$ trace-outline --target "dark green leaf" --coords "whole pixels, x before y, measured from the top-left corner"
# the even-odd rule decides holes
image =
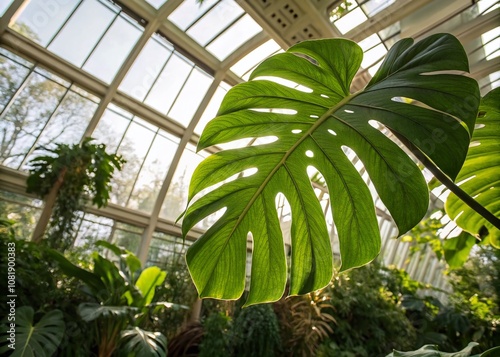
[[[0,354],[4,355],[9,351],[13,351],[10,357],[26,357],[31,356],[48,357],[52,356],[61,342],[65,331],[65,324],[63,320],[63,313],[59,310],[53,310],[47,313],[36,323],[34,323],[34,312],[32,307],[28,306],[24,306],[16,309],[15,320],[15,350],[10,349],[8,345],[4,344],[9,336],[6,330],[2,331],[2,345],[0,348]]]

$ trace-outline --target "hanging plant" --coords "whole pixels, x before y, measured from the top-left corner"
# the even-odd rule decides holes
[[[73,145],[59,144],[53,149],[44,149],[49,154],[38,156],[29,162],[30,173],[27,179],[27,192],[36,194],[45,200],[45,207],[33,235],[33,241],[40,241],[45,235],[52,248],[63,250],[69,247],[73,240],[74,225],[80,211],[89,200],[100,208],[107,205],[111,188],[110,181],[116,168],[120,171],[125,161],[120,155],[106,153],[106,145],[92,143],[93,138],[85,138],[82,143]]]

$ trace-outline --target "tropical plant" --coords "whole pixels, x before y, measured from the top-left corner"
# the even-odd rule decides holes
[[[256,305],[240,310],[234,319],[233,327],[231,331],[231,347],[233,356],[250,357],[256,356],[267,357],[273,357],[279,355],[282,350],[279,324],[275,313],[272,306],[267,304]]]
[[[10,357],[26,357],[31,356],[50,357],[57,349],[63,338],[65,331],[65,325],[62,312],[58,310],[53,310],[43,314],[39,320],[35,324],[35,314],[32,306],[23,306],[16,309],[15,318],[15,323],[5,318],[3,322],[2,339],[0,349],[0,354],[6,356],[11,351]],[[10,339],[13,334],[15,337]]]
[[[486,96],[482,98],[476,122],[476,127],[472,136],[471,143],[464,165],[456,179],[461,189],[491,211],[496,217],[500,217],[500,187],[498,177],[500,177],[499,155],[500,149],[500,87],[489,92]],[[447,198],[445,208],[448,215],[462,228],[482,240],[486,240],[496,247],[500,249],[500,227],[496,226],[473,210],[452,192]]]
[[[114,353],[141,356],[166,356],[167,346],[166,338],[160,333],[143,330],[149,325],[151,317],[159,310],[171,307],[172,304],[165,302],[153,302],[156,287],[164,283],[166,273],[157,267],[153,266],[143,269],[139,260],[133,253],[104,241],[99,241],[96,245],[106,247],[117,256],[118,260],[117,264],[96,253],[93,254],[93,272],[82,269],[71,262],[55,250],[51,250],[51,257],[58,262],[60,268],[64,273],[81,281],[96,302],[81,303],[77,309],[83,321],[95,323],[98,343],[99,356],[110,356]]]
[[[27,192],[36,194],[45,200],[45,207],[33,233],[32,240],[39,241],[44,237],[47,226],[49,223],[48,238],[51,247],[64,250],[72,244],[74,224],[87,199],[91,197],[91,202],[99,207],[107,205],[111,188],[110,181],[115,169],[121,170],[124,160],[118,155],[107,153],[105,144],[92,144],[93,138],[85,138],[82,143],[73,145],[57,144],[54,149],[41,148],[48,153],[38,156],[29,162],[30,168],[30,173],[27,179]]]
[[[285,356],[311,356],[316,355],[317,349],[322,341],[328,338],[333,332],[331,324],[335,322],[335,318],[331,314],[331,308],[329,291],[325,290],[327,289],[300,296],[294,296],[287,298],[283,298],[273,305],[279,320],[283,350]]]
[[[231,327],[231,318],[220,312],[211,314],[202,322],[204,333],[199,348],[199,357],[225,357],[229,356],[230,341],[229,338],[229,331]]]
[[[427,212],[429,200],[428,188],[419,168],[397,142],[404,144],[437,178],[470,204],[494,225],[500,227],[500,221],[453,183],[464,162],[473,130],[480,99],[478,85],[474,79],[446,71],[468,71],[467,56],[460,42],[450,34],[435,34],[416,43],[411,39],[400,40],[391,48],[376,74],[362,91],[351,94],[349,88],[362,60],[362,49],[352,41],[341,39],[304,41],[262,62],[253,72],[249,82],[238,84],[226,94],[216,117],[206,127],[198,144],[198,150],[239,139],[272,137],[274,142],[261,145],[258,139],[249,147],[221,151],[208,157],[197,167],[190,183],[188,208],[183,216],[183,235],[208,215],[223,211],[221,217],[187,250],[187,264],[200,296],[227,299],[239,298],[245,288],[247,240],[250,234],[253,241],[251,281],[247,304],[278,300],[284,292],[288,274],[283,240],[275,205],[276,194],[283,193],[290,205],[292,214],[290,281],[290,295],[303,294],[326,286],[331,279],[333,266],[330,242],[323,212],[310,183],[310,166],[322,174],[329,190],[333,215],[339,238],[342,271],[365,264],[376,257],[380,249],[380,234],[371,193],[345,152],[354,152],[361,160],[379,196],[391,214],[401,235],[417,224]],[[269,77],[287,80],[290,86],[271,81]]]

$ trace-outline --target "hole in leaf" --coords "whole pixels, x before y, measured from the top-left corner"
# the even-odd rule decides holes
[[[370,126],[371,126],[376,129],[380,130],[381,128],[381,126],[379,122],[375,120],[369,120],[368,122]]]
[[[298,134],[302,132],[302,130],[300,129],[293,129],[291,132],[295,134]]]
[[[469,144],[469,148],[476,147],[480,146],[482,144],[478,141],[474,141]]]
[[[314,155],[313,151],[309,150],[308,150],[305,152],[306,156],[307,156],[311,158],[315,156]]]
[[[293,115],[297,114],[297,110],[290,109],[284,108],[250,108],[249,110],[257,112],[269,112],[288,115]]]
[[[486,111],[480,111],[477,116],[478,118],[482,118],[486,115]],[[482,124],[478,124],[476,125],[480,125]]]
[[[331,98],[327,95],[323,94],[319,95],[324,98]]]
[[[278,138],[277,136],[268,136],[264,137],[256,138],[254,142],[251,143],[252,146],[254,146],[268,144],[275,142],[279,139]]]
[[[486,127],[484,126],[486,125],[481,123],[479,124],[475,124],[475,128],[476,130],[479,129]]]
[[[328,132],[332,135],[336,136],[338,134],[336,132],[330,129],[328,129]]]
[[[343,111],[350,114],[354,113],[354,111],[346,109]]]
[[[244,177],[248,177],[253,175],[257,173],[258,171],[258,169],[256,168],[251,168],[246,170],[245,169],[242,173],[243,178]]]
[[[310,117],[316,119],[320,117],[316,115],[310,115]]]
[[[224,207],[207,216],[202,220],[195,225],[195,227],[200,229],[202,230],[206,230],[209,228],[223,216],[227,209],[227,207]]]
[[[476,175],[473,175],[463,180],[456,183],[457,186],[460,186],[472,179],[476,177]]]

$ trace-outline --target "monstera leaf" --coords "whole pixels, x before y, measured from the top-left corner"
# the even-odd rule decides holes
[[[35,315],[33,308],[30,306],[24,306],[16,309],[15,324],[15,349],[11,349],[8,344],[10,335],[7,331],[9,325],[1,326],[6,328],[2,334],[2,342],[3,346],[0,347],[0,355],[7,355],[11,351],[10,357],[21,357],[34,356],[47,357],[52,356],[57,349],[63,338],[65,331],[65,324],[63,318],[63,313],[59,310],[53,310],[43,315],[37,323],[34,323]]]
[[[133,328],[128,330],[122,331],[121,335],[120,350],[119,356],[139,356],[162,357],[167,357],[167,340],[165,336],[158,332],[152,332],[143,330],[138,327]]]
[[[500,219],[500,87],[488,93],[481,101],[475,129],[465,163],[457,178],[460,188],[471,196],[495,216]],[[463,229],[481,238],[487,238],[492,245],[500,249],[500,230],[468,206],[452,192],[448,197],[445,206],[447,214]]]
[[[342,270],[362,265],[374,259],[380,251],[380,235],[373,201],[369,188],[345,153],[347,147],[360,158],[371,180],[402,234],[419,222],[428,209],[428,188],[419,169],[412,160],[389,136],[396,136],[424,155],[452,180],[457,176],[465,158],[479,103],[478,85],[474,80],[448,71],[468,71],[467,57],[458,40],[449,34],[436,34],[415,44],[412,39],[403,39],[392,47],[377,73],[364,89],[353,94],[349,91],[352,79],[360,68],[363,52],[356,43],[343,39],[304,41],[264,61],[252,73],[250,81],[236,86],[227,93],[215,118],[206,127],[199,141],[198,149],[246,138],[274,137],[274,142],[259,145],[257,140],[248,147],[221,151],[205,159],[194,172],[189,189],[189,206],[185,213],[182,226],[184,235],[198,222],[213,213],[224,210],[222,215],[187,251],[187,262],[191,275],[201,297],[235,299],[241,296],[245,286],[246,272],[247,238],[252,240],[251,278],[247,305],[280,299],[288,277],[283,237],[276,208],[276,196],[280,193],[285,196],[291,208],[291,240],[290,295],[301,294],[324,287],[331,279],[333,266],[332,249],[323,211],[312,187],[308,167],[314,167],[324,177],[331,199],[332,212],[339,238]],[[295,85],[283,85],[268,77],[281,78]]]

